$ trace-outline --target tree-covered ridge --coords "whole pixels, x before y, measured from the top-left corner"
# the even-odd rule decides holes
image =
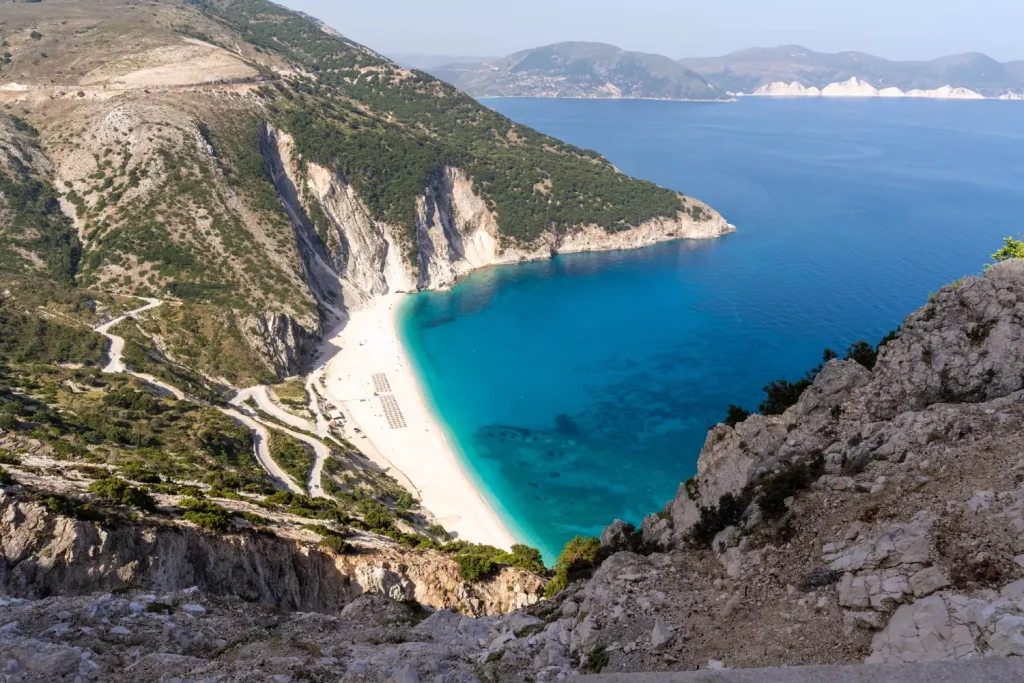
[[[262,90],[283,127],[293,134],[303,158],[338,170],[355,188],[377,219],[404,226],[410,239],[414,234],[415,199],[448,166],[462,167],[474,179],[474,187],[496,214],[502,234],[524,244],[535,240],[546,232],[563,233],[574,227],[593,223],[611,232],[631,227],[655,217],[674,217],[683,207],[677,193],[623,175],[597,153],[573,147],[520,125],[484,107],[456,89],[424,73],[406,71],[366,49],[326,31],[307,18],[262,0],[190,1],[263,50],[278,52],[295,61],[312,75]]]

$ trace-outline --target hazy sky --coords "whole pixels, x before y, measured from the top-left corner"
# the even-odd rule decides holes
[[[582,40],[612,43],[626,49],[660,53],[675,58],[687,56],[715,56],[746,47],[796,43],[818,51],[859,50],[894,59],[926,59],[959,52],[982,51],[999,60],[1024,59],[1024,0],[515,0],[511,3],[491,0],[278,0],[287,6],[315,15],[351,38],[384,53],[413,53],[437,55],[504,55],[521,49],[568,40]]]

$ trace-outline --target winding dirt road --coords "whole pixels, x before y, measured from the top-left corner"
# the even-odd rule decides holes
[[[108,362],[102,371],[111,374],[129,374],[166,391],[180,400],[186,399],[186,394],[179,389],[147,374],[128,371],[123,361],[124,339],[109,332],[118,324],[163,304],[161,300],[145,298],[147,305],[131,311],[99,326],[94,330],[109,339]],[[254,452],[258,462],[279,488],[301,494],[303,491],[273,459],[269,449],[269,434],[264,426],[256,420],[236,410],[216,407],[221,412],[246,426],[253,432]],[[195,402],[206,403],[193,397],[188,398]]]
[[[259,409],[288,425],[304,431],[305,433],[298,432],[279,425],[273,427],[311,446],[314,450],[316,456],[307,484],[309,495],[313,497],[328,497],[323,491],[321,482],[323,467],[330,455],[330,450],[322,441],[309,435],[319,433],[319,428],[307,420],[289,413],[275,403],[270,397],[267,386],[262,385],[241,390],[231,402],[241,411],[245,412],[251,419],[258,420],[258,415],[245,403],[250,397],[254,400]],[[319,415],[319,411],[315,409],[314,414]],[[316,401],[314,396],[310,402]]]

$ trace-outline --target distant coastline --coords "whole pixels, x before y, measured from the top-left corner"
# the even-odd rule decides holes
[[[766,97],[847,98],[895,98],[961,100],[1024,100],[1024,92],[1009,91],[998,96],[988,97],[968,88],[946,85],[932,89],[913,89],[906,91],[896,87],[876,88],[866,81],[853,77],[846,81],[830,83],[822,88],[804,85],[797,81],[789,82],[774,82],[761,86],[751,93],[733,93],[738,97]]]
[[[528,95],[488,95],[473,98],[479,101],[501,99],[549,99],[572,100],[596,100],[619,101],[623,100],[642,101],[677,102],[684,102],[706,104],[735,103],[738,96],[721,99],[687,99],[640,97],[625,96],[619,97],[591,96]]]
[[[626,100],[712,104],[735,103],[741,98],[842,99],[928,99],[958,101],[1024,101],[1024,92],[1010,92],[997,96],[985,96],[969,89],[946,86],[930,90],[919,90],[903,91],[897,88],[877,89],[860,80],[852,88],[848,82],[830,84],[824,88],[806,87],[796,82],[790,83],[777,82],[763,86],[750,93],[730,93],[731,97],[724,99],[685,99],[623,96],[624,97],[590,96],[533,95],[490,95],[474,97],[478,101],[509,99],[597,100],[612,101]]]

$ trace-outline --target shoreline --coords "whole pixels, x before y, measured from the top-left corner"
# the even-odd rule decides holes
[[[488,503],[449,444],[444,428],[428,403],[427,396],[402,344],[397,327],[398,307],[406,295],[394,293],[377,298],[366,308],[352,312],[347,325],[326,341],[325,347],[337,350],[324,367],[325,398],[345,415],[345,436],[381,467],[398,471],[391,474],[398,480],[411,483],[423,507],[456,538],[507,549],[519,541]]]

